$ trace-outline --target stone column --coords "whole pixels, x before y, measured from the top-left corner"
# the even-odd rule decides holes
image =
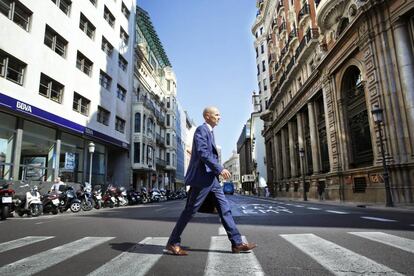
[[[298,112],[296,116],[297,120],[298,136],[298,143],[299,149],[304,149],[305,147],[304,124],[303,126],[303,116],[301,112]],[[305,164],[305,158],[301,158],[300,161],[300,174],[302,175],[304,171],[307,172],[304,170]]]
[[[21,156],[22,141],[23,135],[23,119],[19,118],[18,117],[17,123],[17,127],[15,137],[14,153],[13,160],[13,171],[12,176],[14,180],[19,180],[19,175]]]
[[[60,169],[59,167],[60,163],[61,145],[61,131],[58,130],[56,136],[55,154],[54,167],[53,181],[56,177],[60,176],[59,175],[59,171]]]
[[[405,107],[407,114],[409,118],[410,125],[414,125],[414,55],[412,49],[412,43],[409,32],[408,27],[408,20],[401,20],[396,22],[394,26],[395,42],[396,47],[395,51],[397,58],[398,66],[400,74],[402,90],[403,94],[405,98]],[[411,134],[411,143],[413,144],[414,137]]]
[[[308,101],[308,110],[309,124],[311,143],[312,156],[313,172],[314,174],[318,174],[320,171],[320,157],[319,144],[318,137],[315,112],[314,104],[311,100],[309,103]]]
[[[289,121],[288,124],[288,130],[289,146],[290,166],[291,171],[291,175],[292,177],[296,177],[298,175],[297,168],[297,151],[295,146],[294,133],[294,128],[295,126],[293,121]]]
[[[285,179],[289,178],[290,175],[289,170],[289,164],[287,151],[288,147],[287,142],[287,132],[286,128],[282,128],[281,133],[281,139],[282,153],[283,171],[283,178]]]
[[[280,142],[280,133],[277,133],[274,138],[276,139],[274,139],[275,157],[275,168],[276,180],[279,180],[283,178],[282,159],[282,158],[280,154],[281,145]]]

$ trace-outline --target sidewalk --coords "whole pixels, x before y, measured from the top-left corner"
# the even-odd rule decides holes
[[[250,195],[242,195],[248,197],[276,201],[281,201],[299,203],[297,204],[304,203],[312,203],[330,205],[336,206],[351,207],[357,207],[362,208],[382,210],[393,211],[414,212],[414,204],[394,204],[394,207],[386,207],[385,204],[361,202],[344,202],[329,200],[320,200],[312,198],[308,198],[308,201],[303,201],[303,199],[295,199],[284,197],[275,197],[277,198],[260,196]]]

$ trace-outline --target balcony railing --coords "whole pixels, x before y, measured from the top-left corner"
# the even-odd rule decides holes
[[[282,50],[281,53],[281,60],[283,58],[288,51],[289,43],[288,41]]]
[[[319,29],[313,29],[309,28],[301,41],[296,51],[295,55],[296,59],[298,58],[303,50],[310,41],[310,40],[315,39],[317,39],[319,35],[318,30]]]
[[[291,32],[289,33],[288,40],[288,45],[296,36],[297,38],[298,33],[297,28],[293,28]]]
[[[309,4],[305,4],[299,12],[298,15],[298,22],[300,22],[300,21],[305,15],[309,15],[310,13],[310,11]]]
[[[156,165],[160,166],[161,167],[166,167],[167,163],[166,160],[164,160],[160,158],[156,158]]]
[[[292,57],[289,63],[286,68],[286,75],[288,75],[292,68],[295,63],[295,57]]]
[[[272,31],[276,25],[277,27],[277,21],[274,19],[272,22],[271,29],[272,27]]]
[[[278,30],[279,34],[283,32],[282,31],[286,29],[286,22],[282,22],[280,26],[279,25]]]

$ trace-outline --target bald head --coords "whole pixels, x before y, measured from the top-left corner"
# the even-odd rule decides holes
[[[213,106],[209,106],[209,107],[204,108],[203,113],[203,118],[206,119],[206,116],[210,114],[214,113],[219,110],[217,108]]]
[[[214,128],[218,123],[220,119],[220,114],[219,109],[213,106],[209,106],[211,107],[206,107],[203,111],[203,116],[206,122],[207,123],[212,127]]]

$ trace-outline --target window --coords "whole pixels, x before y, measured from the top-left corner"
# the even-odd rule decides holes
[[[170,158],[170,154],[168,151],[166,154],[166,159],[167,165],[171,165]]]
[[[101,70],[100,72],[100,76],[99,81],[100,85],[108,90],[110,90],[112,79],[110,76]]]
[[[5,52],[1,50],[0,51],[0,76],[7,79],[8,80],[16,83],[20,85],[23,85],[24,77],[24,73],[27,65],[21,61]]]
[[[167,108],[170,108],[171,107],[170,100],[171,100],[168,96],[167,101]]]
[[[115,129],[120,132],[123,133],[124,133],[125,129],[125,120],[121,119],[120,117],[116,116]]]
[[[98,106],[97,119],[98,122],[107,126],[109,125],[110,113],[109,111],[105,109],[100,106]]]
[[[46,45],[55,52],[61,56],[64,57],[66,56],[66,51],[68,42],[61,36],[55,31],[50,27],[46,25],[44,41],[45,46]]]
[[[264,45],[262,43],[261,48],[261,54],[265,53],[264,52]]]
[[[166,136],[166,143],[169,147],[170,145],[170,133],[167,133]]]
[[[108,56],[110,57],[112,55],[114,47],[113,47],[103,35],[102,37],[102,41],[101,48],[107,55]]]
[[[80,20],[79,28],[89,37],[92,39],[94,39],[95,30],[96,30],[95,26],[81,13]]]
[[[263,90],[266,91],[267,89],[266,79],[264,79],[263,82]]]
[[[42,73],[41,73],[39,89],[39,94],[59,103],[61,103],[64,90],[64,85],[58,82],[46,75]]]
[[[166,121],[167,126],[170,126],[170,114],[167,114],[167,123]]]
[[[134,143],[134,163],[140,163],[140,143]]]
[[[123,56],[119,54],[118,65],[123,71],[126,71],[127,69],[128,63],[126,59],[124,58],[123,57]]]
[[[69,16],[70,12],[70,10],[72,2],[69,0],[52,0],[52,2],[56,4],[65,14]]]
[[[115,22],[115,17],[113,15],[105,5],[104,7],[104,18],[112,28],[114,28]]]
[[[264,34],[263,33],[263,27],[261,27],[260,30],[260,35]]]
[[[127,92],[125,88],[124,88],[120,85],[118,83],[117,88],[117,98],[118,98],[123,101],[125,101],[126,95]]]
[[[169,80],[167,80],[167,90],[170,91],[171,89],[171,81]]]
[[[74,91],[73,106],[73,110],[82,114],[86,116],[88,116],[89,112],[90,100],[89,100],[86,98],[75,92]]]
[[[121,39],[124,43],[124,45],[128,45],[129,37],[129,36],[126,32],[121,26],[120,28],[120,37]]]
[[[30,22],[30,19],[33,13],[19,1],[7,0],[0,0],[0,12],[2,13],[12,21],[21,27],[25,30],[28,31]]]
[[[87,75],[90,76],[91,76],[92,72],[93,63],[80,52],[78,50],[77,55],[76,67]]]
[[[137,112],[136,114],[135,112],[135,116],[134,131],[136,133],[140,133],[141,131],[141,113]]]
[[[265,62],[263,59],[262,64],[262,71],[264,72],[266,69]]]
[[[130,13],[130,12],[125,4],[122,2],[122,5],[121,10],[124,15],[128,20]]]
[[[256,54],[256,58],[257,58],[259,54],[258,53],[258,48],[257,47],[255,48]]]

